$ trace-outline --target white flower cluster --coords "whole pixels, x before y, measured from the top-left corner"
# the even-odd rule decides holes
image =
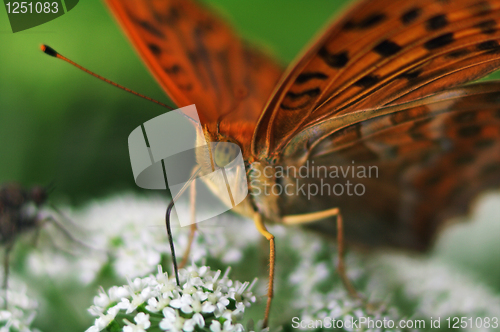
[[[367,322],[399,321],[401,316],[396,309],[392,307],[388,307],[381,303],[370,303],[366,301],[353,299],[342,289],[337,289],[326,294],[322,294],[315,292],[308,301],[309,305],[302,312],[300,319],[295,321],[296,326],[292,325],[300,330],[310,330],[318,327],[319,322],[323,322],[321,327],[325,330],[346,331],[371,331],[375,332],[390,331],[402,331],[396,327],[389,328],[382,326],[372,327]]]
[[[288,278],[290,284],[294,289],[297,298],[302,299],[292,304],[300,310],[300,314],[292,322],[292,327],[307,331],[321,328],[326,331],[372,331],[368,326],[359,326],[360,319],[375,321],[392,320],[396,321],[400,316],[395,308],[386,306],[384,302],[373,299],[373,289],[378,285],[376,281],[367,285],[362,281],[366,278],[366,269],[363,269],[359,257],[351,253],[346,254],[345,261],[348,278],[358,286],[358,290],[362,296],[369,296],[370,300],[353,299],[348,295],[338,275],[336,268],[338,262],[337,249],[332,243],[319,239],[312,234],[303,233],[287,230],[287,238],[285,242],[292,245],[288,250],[294,252],[298,258],[295,268],[290,274]],[[350,325],[354,322],[358,325],[359,329]],[[387,331],[400,331],[397,329],[387,329]],[[374,329],[373,331],[384,331],[384,329]]]
[[[125,276],[138,277],[154,272],[155,267],[165,258],[170,259],[171,255],[165,227],[165,213],[169,199],[160,197],[139,197],[131,195],[124,195],[93,203],[81,210],[65,210],[64,214],[87,233],[87,237],[82,237],[82,230],[75,229],[82,241],[99,250],[79,247],[78,259],[70,257],[60,249],[66,245],[61,244],[56,248],[50,244],[59,238],[59,234],[52,236],[45,244],[40,246],[41,250],[31,252],[29,257],[30,271],[38,275],[49,275],[59,279],[64,278],[77,279],[86,284],[91,283],[106,264],[111,264],[115,275],[125,278]],[[242,220],[234,215],[222,215],[215,219],[197,224],[198,230],[189,257],[191,262],[202,264],[207,257],[218,259],[225,264],[238,262],[243,256],[243,251],[251,245],[256,244],[261,237],[251,221]],[[174,243],[179,262],[188,245],[189,227],[177,227],[174,218],[172,227]],[[176,210],[189,208],[177,203]]]
[[[276,236],[277,267],[275,281],[275,303],[290,303],[271,313],[271,324],[273,331],[277,331],[276,322],[289,322],[296,315],[303,319],[365,317],[373,319],[398,316],[397,310],[385,308],[383,304],[397,308],[403,317],[428,319],[437,315],[498,316],[500,312],[500,296],[490,289],[479,285],[478,280],[434,257],[418,259],[400,254],[383,253],[357,254],[349,251],[346,257],[346,266],[348,277],[369,304],[379,303],[375,306],[349,299],[345,292],[337,272],[337,250],[334,242],[308,233],[302,228],[276,226],[270,226],[270,232]],[[152,199],[128,195],[92,203],[89,207],[78,211],[65,211],[69,218],[88,230],[88,236],[79,235],[82,240],[103,251],[89,251],[85,247],[77,259],[68,256],[44,243],[30,253],[30,273],[51,275],[55,280],[79,280],[85,283],[95,282],[102,272],[116,277],[116,284],[123,284],[126,275],[132,278],[152,273],[160,262],[171,265],[170,250],[166,236],[164,216],[168,200],[162,198]],[[99,296],[92,311],[98,318],[90,331],[123,331],[127,332],[150,331],[208,331],[241,330],[239,308],[224,289],[205,289],[191,283],[196,290],[193,294],[187,285],[193,271],[201,275],[199,269],[191,268],[181,274],[183,282],[182,288],[177,289],[172,279],[160,287],[159,276],[137,279],[125,287],[115,287]],[[243,221],[229,213],[213,220],[196,224],[199,228],[189,256],[191,261],[204,266],[204,258],[211,258],[225,264],[244,261],[244,265],[254,264],[249,270],[259,273],[260,263],[253,255],[256,251],[268,251],[260,246],[261,237],[251,221]],[[187,248],[189,228],[174,227],[173,232],[178,262]],[[206,283],[218,273],[209,271],[196,282]],[[262,281],[253,292],[265,295],[267,283]],[[173,287],[165,297],[161,287]],[[179,204],[178,209],[188,208]],[[217,280],[225,279],[218,274]],[[260,272],[265,279],[265,270]],[[236,283],[232,292],[237,292]]]
[[[387,274],[391,276],[387,278],[386,292],[394,292],[398,287],[407,300],[415,303],[415,315],[423,317],[452,317],[456,316],[481,317],[500,317],[500,297],[485,285],[477,283],[473,278],[437,259],[426,260],[393,254],[379,257],[377,261],[380,267],[387,269]]]
[[[12,286],[7,292],[7,299],[8,304],[6,309],[0,310],[0,332],[35,332],[40,330],[31,328],[30,326],[36,315],[36,311],[38,304],[37,302],[29,298],[26,292],[26,287],[23,286],[20,290],[15,290]],[[5,309],[5,294],[2,290],[2,295],[0,299],[0,306]]]
[[[180,286],[177,286],[175,278],[163,272],[159,265],[157,275],[130,280],[127,286],[113,287],[106,293],[103,289],[94,300],[94,304],[89,310],[93,316],[98,316],[93,326],[89,328],[86,332],[112,331],[135,332],[143,332],[149,329],[177,332],[186,331],[237,332],[244,331],[241,321],[246,307],[255,301],[255,297],[251,291],[254,283],[234,281],[228,278],[229,268],[223,276],[220,271],[214,272],[208,266],[197,267],[193,266],[179,270]]]

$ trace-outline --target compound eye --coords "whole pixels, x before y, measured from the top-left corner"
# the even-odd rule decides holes
[[[219,142],[216,146],[214,153],[215,164],[219,167],[224,167],[228,165],[236,159],[241,150],[237,144],[226,142]]]

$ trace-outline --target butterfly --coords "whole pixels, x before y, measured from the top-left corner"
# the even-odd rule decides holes
[[[369,247],[395,247],[422,251],[429,248],[438,231],[452,217],[466,213],[472,200],[481,192],[500,186],[500,80],[466,84],[500,68],[500,0],[426,0],[414,1],[360,0],[324,29],[294,63],[285,70],[271,57],[247,44],[205,5],[191,0],[150,1],[146,0],[106,0],[107,4],[157,80],[178,107],[196,104],[207,142],[233,142],[240,147],[246,164],[250,195],[234,210],[253,217],[259,229],[271,242],[271,258],[274,250],[273,238],[263,223],[301,223],[324,234],[339,234],[340,210],[345,221],[342,232],[347,241]],[[271,275],[266,320],[268,315],[273,284]]]

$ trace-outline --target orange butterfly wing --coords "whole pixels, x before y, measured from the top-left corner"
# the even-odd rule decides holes
[[[500,0],[486,1],[468,0],[454,1],[406,1],[366,0],[359,3],[331,25],[325,31],[292,68],[288,71],[279,88],[266,107],[253,137],[252,152],[261,159],[274,157],[302,130],[325,119],[359,110],[412,100],[483,76],[500,67],[500,32],[497,28],[497,23],[500,19]],[[365,117],[377,115],[367,112]],[[352,122],[361,120],[358,115]],[[317,132],[317,138],[325,133]]]
[[[500,31],[496,28],[500,18],[500,1],[420,1],[416,3],[404,1],[366,0],[356,5],[325,31],[286,74],[267,103],[281,72],[279,67],[266,56],[250,49],[234,35],[230,29],[204,8],[190,1],[176,0],[161,2],[106,0],[154,74],[178,106],[196,103],[203,123],[214,123],[224,114],[231,112],[226,122],[248,121],[255,123],[264,108],[251,143],[253,154],[260,160],[277,157],[277,163],[283,165],[300,165],[306,160],[315,161],[316,165],[339,166],[351,164],[377,166],[381,173],[376,179],[356,179],[366,187],[366,194],[361,196],[319,197],[313,203],[301,196],[280,196],[277,201],[282,214],[304,213],[340,206],[348,221],[345,235],[353,241],[374,245],[387,245],[425,249],[444,219],[465,212],[469,202],[480,191],[499,184],[498,160],[500,136],[500,126],[498,112],[500,83],[488,83],[448,90],[415,103],[407,102],[483,76],[500,66]],[[334,224],[328,220],[310,226],[326,233],[335,233]],[[319,179],[287,179],[309,184]],[[459,178],[473,185],[465,188]]]
[[[249,47],[231,29],[209,10],[198,3],[188,0],[150,1],[124,0],[106,0],[107,4],[124,29],[153,74],[178,107],[196,104],[202,124],[216,122],[221,115],[230,112],[233,118],[255,124],[282,71],[279,65],[265,55]]]
[[[348,126],[333,133],[311,148],[308,160],[310,168],[316,169],[317,177],[288,177],[283,185],[290,183],[297,188],[303,185],[312,192],[317,189],[324,192],[308,198],[304,195],[284,195],[279,198],[280,209],[290,214],[299,214],[340,207],[346,222],[344,226],[346,238],[352,242],[370,246],[392,246],[423,250],[430,245],[438,229],[450,218],[466,213],[472,201],[480,192],[500,187],[500,81],[480,83],[445,91],[423,99],[418,107],[410,104],[406,109],[403,105],[399,111]],[[329,219],[308,226],[325,234],[336,234],[336,224]],[[328,176],[321,172],[323,165],[327,168]],[[350,181],[350,193],[348,195],[346,181]],[[333,191],[333,186],[342,184],[336,189],[337,196]],[[332,172],[340,169],[336,178]]]

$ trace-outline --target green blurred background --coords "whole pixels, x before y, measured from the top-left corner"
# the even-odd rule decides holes
[[[72,10],[58,19],[28,30],[13,34],[5,10],[0,10],[0,182],[16,181],[26,185],[54,183],[56,187],[51,200],[60,203],[78,204],[124,190],[145,191],[135,187],[129,160],[127,139],[130,132],[145,121],[165,112],[163,108],[117,89],[41,52],[39,47],[43,43],[50,45],[62,54],[93,71],[124,86],[164,102],[169,101],[137,55],[102,2],[95,0],[82,1]],[[289,63],[312,37],[348,0],[206,0],[229,20],[244,36],[266,48],[285,64]],[[446,236],[434,253],[455,265],[479,276],[480,280],[500,293],[500,228],[490,221],[479,226],[464,225]]]

